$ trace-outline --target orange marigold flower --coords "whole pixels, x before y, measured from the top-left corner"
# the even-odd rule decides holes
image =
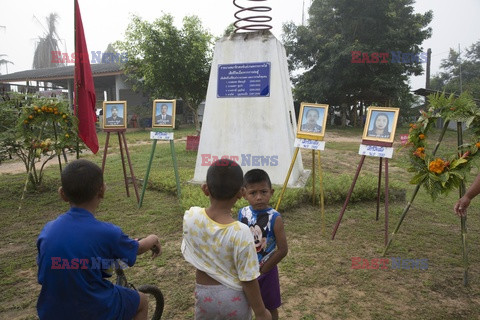
[[[480,148],[480,142],[478,142],[474,145],[478,148]]]
[[[439,174],[440,174],[444,171],[445,167],[446,166],[444,161],[442,159],[438,158],[429,163],[429,171]]]
[[[426,158],[425,157],[425,149],[423,147],[419,147],[412,153],[416,156],[422,159]]]
[[[419,139],[425,139],[425,134],[421,133],[420,135],[419,133]]]

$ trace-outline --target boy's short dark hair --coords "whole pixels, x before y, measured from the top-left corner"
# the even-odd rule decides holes
[[[236,162],[229,159],[220,159],[212,163],[207,172],[206,182],[207,182],[208,189],[212,198],[219,200],[227,200],[233,198],[241,188],[243,183],[243,172],[240,166]]]
[[[103,185],[103,172],[99,166],[85,159],[79,159],[71,162],[65,167],[61,174],[61,180],[63,192],[70,202],[77,204],[85,203],[93,199],[101,189]]]
[[[272,186],[271,181],[267,172],[261,169],[252,169],[247,172],[244,177],[244,186],[246,186],[249,184],[264,182],[267,182],[270,189]]]

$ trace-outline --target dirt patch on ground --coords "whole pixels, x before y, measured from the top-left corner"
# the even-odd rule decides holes
[[[0,174],[15,174],[22,173],[26,172],[26,167],[22,160],[18,158],[13,158],[15,159],[5,161],[0,164]],[[56,156],[50,160],[46,163],[45,167],[47,167],[58,164],[58,159]],[[118,145],[109,148],[112,152],[107,153],[107,157],[118,154]],[[151,144],[151,141],[139,141],[127,147],[131,147],[149,144]],[[76,159],[76,153],[66,153],[65,156],[69,162]],[[38,170],[42,167],[43,161],[48,157],[43,157],[41,160],[35,163],[36,169]],[[84,150],[81,155],[89,155],[94,154],[89,150]],[[104,149],[100,148],[98,153],[103,155]],[[65,162],[63,154],[61,157],[62,164],[66,163]],[[158,143],[168,143],[168,141],[158,141]],[[182,139],[178,139],[178,141],[185,141],[186,138]]]
[[[354,137],[349,137],[341,136],[335,133],[331,132],[326,132],[324,139],[327,143],[331,141],[334,142],[343,142],[360,143],[361,141],[361,137],[356,136]]]
[[[328,142],[361,143],[361,138],[357,136],[355,137],[349,137],[341,136],[335,133],[327,132],[325,136],[325,140],[327,144],[327,148],[322,155],[328,157],[321,162],[325,163],[331,161],[336,164],[335,167],[339,167],[338,159],[329,158]],[[14,159],[0,163],[0,174],[16,174],[26,172],[24,163],[19,159]],[[302,154],[304,165],[311,166],[311,150],[302,149]],[[128,147],[132,147],[142,145],[151,144],[151,141],[138,141]],[[47,162],[46,167],[53,165],[58,164],[58,159],[55,157]],[[111,150],[114,152],[108,152],[107,156],[118,154],[118,146],[114,146]],[[73,160],[77,157],[75,153],[70,154],[66,154],[68,161]],[[344,165],[350,165],[352,164],[351,160],[347,156]],[[42,162],[36,162],[36,168],[40,169]],[[92,154],[90,150],[86,150],[81,154]],[[186,138],[182,138],[175,141],[182,142],[186,141]],[[168,141],[158,141],[158,143],[168,143]],[[98,152],[103,154],[103,148]],[[64,157],[62,156],[62,163],[64,163]]]
[[[0,163],[0,174],[14,174],[23,173],[27,171],[24,162],[20,159],[16,158]],[[47,161],[44,167],[48,167],[53,165],[58,164],[58,159],[59,158],[55,157]],[[43,163],[48,157],[44,157],[34,164],[36,168],[39,171]],[[76,159],[76,153],[68,153],[65,155],[69,161]],[[92,154],[92,152],[88,150],[83,152],[82,154]],[[65,157],[61,156],[62,165],[64,162],[64,158]]]
[[[2,242],[2,244],[0,247],[0,256],[17,253],[18,252],[22,252],[23,250],[27,250],[28,248],[26,245],[22,244],[16,244],[12,242],[8,243],[4,242]]]
[[[9,160],[11,161],[3,162],[0,166],[0,174],[14,174],[24,172],[26,171],[25,166],[23,162],[19,160]]]
[[[333,286],[328,286],[321,288],[307,288],[302,292],[298,292],[298,295],[294,297],[289,297],[288,301],[284,301],[282,305],[279,309],[279,313],[284,315],[288,313],[288,318],[293,319],[301,319],[302,315],[301,306],[310,305],[308,306],[322,305],[323,313],[315,315],[315,319],[319,319],[329,320],[334,318],[329,315],[335,309],[329,306],[335,305],[335,302],[339,295],[338,289]],[[283,286],[287,281],[287,279],[281,277],[280,280]]]

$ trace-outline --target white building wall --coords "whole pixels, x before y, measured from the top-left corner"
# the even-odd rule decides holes
[[[125,83],[124,76],[122,75],[116,75],[115,78],[115,99],[116,101],[120,101],[120,90],[125,89],[129,89],[130,87]]]

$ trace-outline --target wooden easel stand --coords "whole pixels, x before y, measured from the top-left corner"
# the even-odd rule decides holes
[[[388,175],[388,158],[379,157],[379,171],[378,176],[377,197],[376,218],[377,222],[379,218],[380,198],[381,181],[382,171],[382,159],[385,159],[385,226],[384,245],[387,245],[388,241],[388,225],[389,195],[388,188],[389,184]],[[355,185],[364,162],[366,156],[362,155],[358,166],[353,180],[347,195],[346,199],[342,208],[338,219],[333,230],[331,239],[334,240],[335,236],[340,224],[354,189]],[[362,144],[373,144],[366,141],[362,141]],[[382,145],[391,147],[392,144],[386,144]]]
[[[118,136],[119,146],[121,156],[124,179],[125,183],[126,191],[128,197],[130,196],[128,184],[128,180],[126,168],[125,164],[125,160],[123,148],[124,147],[130,171],[131,178],[134,188],[136,196],[138,202],[140,201],[137,184],[128,150],[127,141],[125,135],[126,129],[104,129],[105,132],[107,132],[105,147],[103,156],[102,165],[102,172],[106,171],[105,170],[105,166],[110,136],[111,132],[116,132]]]
[[[138,205],[139,209],[142,206],[148,180],[151,168],[156,147],[157,143],[157,139],[154,139],[147,169],[144,181],[140,198]],[[172,161],[174,166],[174,171],[176,182],[177,193],[177,197],[180,198],[181,196],[181,191],[179,175],[178,170],[177,161],[174,144],[174,140],[169,140],[170,144],[170,148],[172,157]],[[163,130],[158,132],[169,132],[172,130]]]

